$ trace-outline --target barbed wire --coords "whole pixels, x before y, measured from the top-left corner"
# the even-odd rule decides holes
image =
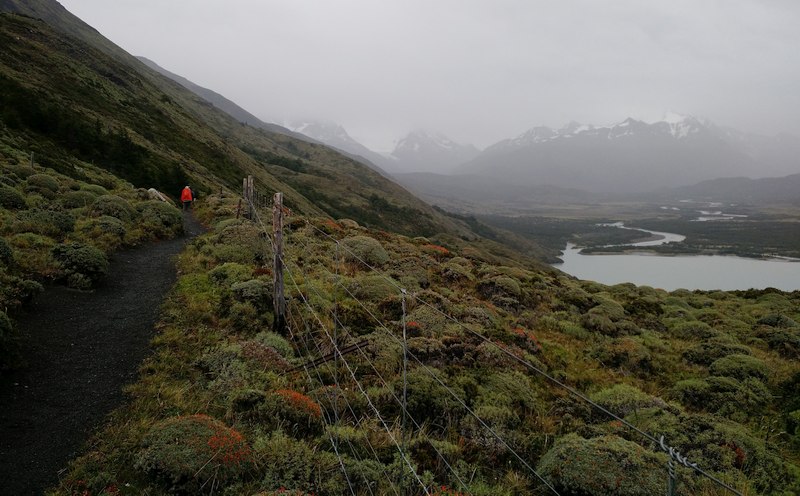
[[[553,384],[561,388],[635,432],[652,443],[657,447],[665,445],[663,439],[657,438],[641,429],[602,406],[593,401],[584,394],[564,383],[528,361],[512,353],[504,347],[472,329],[445,312],[414,294],[410,294],[414,300],[429,308],[487,344],[495,347],[503,353],[526,368],[546,379]],[[340,245],[349,255],[393,286],[402,294],[407,291],[382,271],[370,264],[347,247]],[[688,467],[727,490],[739,496],[744,496],[741,492],[728,485],[695,464],[689,464]],[[339,244],[339,240],[316,226],[307,219],[305,219],[307,225],[327,238]],[[262,227],[268,232],[259,218]]]
[[[523,359],[462,323],[416,295],[411,294],[412,298],[445,318],[484,342],[497,348],[503,353],[530,370],[545,378],[552,383],[561,388],[634,431],[657,446],[661,446],[661,440],[637,427],[626,420],[593,401],[584,394],[565,384],[528,361]],[[388,282],[401,292],[406,290],[381,271],[364,260],[346,246],[342,246],[344,250],[355,259]],[[744,495],[740,492],[694,464],[690,468],[727,490],[739,496]],[[306,224],[335,243],[340,241],[316,226],[306,219]]]

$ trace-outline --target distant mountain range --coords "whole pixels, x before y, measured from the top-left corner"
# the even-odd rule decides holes
[[[388,169],[395,172],[425,172],[448,173],[452,172],[460,165],[476,158],[480,152],[477,148],[470,144],[460,144],[439,133],[430,133],[423,131],[414,131],[399,140],[391,154],[391,158],[394,162],[395,166]]]
[[[668,190],[656,193],[656,195],[672,198],[681,198],[743,204],[791,204],[800,205],[800,173],[787,176],[753,179],[739,177],[735,178],[722,178],[701,182],[697,184]]]
[[[582,190],[600,194],[624,194],[687,186],[703,181],[726,177],[780,177],[800,172],[800,138],[787,135],[769,137],[745,133],[690,116],[671,114],[659,122],[649,123],[631,118],[610,126],[595,126],[572,122],[561,128],[535,127],[514,138],[500,141],[481,152],[472,145],[458,143],[441,134],[415,131],[400,139],[392,153],[385,155],[372,151],[352,138],[341,126],[332,123],[306,122],[287,125],[290,129],[351,154],[363,157],[394,175],[425,173],[470,176],[462,179],[451,179],[462,185],[501,183],[525,188],[547,186]],[[412,178],[407,176],[401,179],[411,187],[418,185],[422,175]]]
[[[517,184],[561,186],[603,193],[627,193],[690,185],[701,181],[723,177],[743,176],[748,177],[782,176],[800,172],[800,139],[788,136],[771,138],[746,134],[689,116],[670,115],[662,121],[649,123],[629,118],[617,124],[603,127],[573,123],[557,130],[545,127],[536,127],[515,138],[502,141],[489,147],[474,159],[458,168],[458,173],[500,177]]]
[[[690,116],[670,114],[660,121],[649,123],[631,118],[610,126],[596,126],[572,122],[561,128],[535,127],[514,138],[503,140],[481,151],[471,144],[460,144],[440,133],[414,131],[399,140],[391,153],[384,154],[371,150],[349,135],[342,125],[329,121],[311,120],[285,122],[281,125],[265,122],[218,93],[198,85],[157,65],[144,57],[137,57],[142,63],[173,80],[239,121],[261,129],[332,147],[386,175],[393,175],[407,186],[433,201],[440,200],[453,206],[465,207],[491,191],[497,196],[511,196],[511,203],[525,203],[525,198],[534,193],[539,200],[555,198],[545,187],[574,199],[579,191],[595,194],[631,194],[691,186],[701,182],[722,178],[736,178],[736,184],[744,184],[747,178],[788,176],[800,172],[800,138],[788,135],[769,137],[745,133]],[[730,181],[723,181],[712,188],[716,191],[734,184]]]

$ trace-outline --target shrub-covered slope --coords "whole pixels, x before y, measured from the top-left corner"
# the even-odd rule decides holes
[[[261,190],[286,192],[293,200],[292,209],[309,214],[325,213],[358,219],[363,224],[409,234],[457,233],[469,236],[469,229],[436,211],[373,170],[325,146],[242,124],[180,85],[145,66],[50,0],[36,0],[28,2],[2,2],[1,9],[45,18],[50,23],[17,14],[0,14],[0,120],[0,152],[20,159],[34,150],[41,163],[73,177],[80,175],[81,162],[91,162],[141,187],[156,187],[175,196],[189,180],[203,195],[223,187],[239,190],[243,176],[253,174]]]
[[[742,292],[668,292],[628,284],[605,286],[522,265],[496,265],[477,248],[368,230],[351,221],[291,217],[286,230],[286,286],[289,299],[289,330],[273,333],[271,244],[258,223],[228,218],[230,205],[211,197],[204,214],[215,228],[191,244],[179,261],[180,278],[165,306],[153,357],[142,366],[140,380],[129,389],[132,399],[75,463],[54,494],[113,494],[117,491],[156,494],[395,494],[401,484],[412,494],[505,494],[551,494],[536,473],[562,495],[652,495],[666,491],[666,457],[655,444],[543,377],[537,370],[587,395],[594,402],[647,433],[660,436],[703,469],[745,494],[796,494],[800,487],[800,326],[800,294],[767,290]],[[724,490],[687,469],[680,469],[678,494],[727,494]],[[403,414],[403,322],[408,335],[407,418]]]
[[[42,291],[44,284],[56,282],[78,289],[89,289],[104,279],[108,270],[108,255],[115,250],[153,240],[172,237],[183,230],[181,213],[174,205],[154,198],[144,189],[136,190],[129,184],[100,169],[85,164],[81,171],[82,180],[77,180],[38,165],[21,164],[0,154],[0,328],[0,372],[14,365],[18,347],[18,337],[8,317]]]

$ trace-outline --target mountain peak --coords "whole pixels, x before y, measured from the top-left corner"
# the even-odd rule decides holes
[[[441,133],[418,129],[413,131],[398,141],[391,155],[397,161],[398,169],[406,171],[428,171],[445,172],[460,164],[467,162],[479,154],[479,150],[470,144],[460,144]]]

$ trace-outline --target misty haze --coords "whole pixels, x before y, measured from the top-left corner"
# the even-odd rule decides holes
[[[800,2],[792,0],[434,0],[0,0],[0,496],[240,495],[249,496],[649,496],[800,495]]]

